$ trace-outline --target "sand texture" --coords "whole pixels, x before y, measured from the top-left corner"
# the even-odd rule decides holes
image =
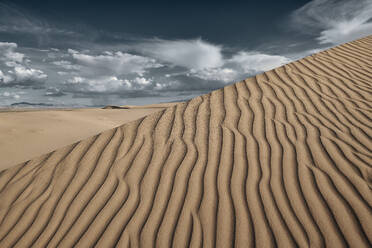
[[[305,58],[189,101],[168,108],[44,155],[3,171],[0,176],[0,247],[220,247],[370,247],[372,240],[372,151],[372,96],[372,35]]]
[[[157,104],[141,106],[111,106],[105,109],[92,108],[82,109],[0,109],[0,171],[20,163],[76,142],[107,130],[137,119],[158,111],[168,106],[174,105],[173,102],[168,104]]]

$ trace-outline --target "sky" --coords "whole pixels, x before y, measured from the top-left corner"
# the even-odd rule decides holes
[[[66,0],[62,1],[40,0],[20,0],[0,1],[0,107],[18,106],[43,107],[99,107],[107,105],[146,104],[187,100],[200,95],[331,47],[372,34],[372,0],[295,0],[223,1],[142,1],[100,1]]]

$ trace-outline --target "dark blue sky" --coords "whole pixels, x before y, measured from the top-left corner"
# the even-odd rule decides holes
[[[20,0],[0,1],[0,106],[8,106],[17,102],[46,103],[53,106],[101,106],[111,104],[140,104],[188,99],[313,53],[372,33],[372,0],[279,0],[241,1],[88,1],[77,0],[53,1]]]
[[[165,1],[96,1],[68,0],[60,1],[42,0],[38,1],[32,0],[3,1],[11,6],[17,7],[25,12],[36,16],[61,27],[67,27],[84,32],[87,27],[107,33],[124,34],[143,37],[157,37],[167,39],[189,39],[200,37],[211,42],[236,46],[254,46],[265,41],[281,37],[288,29],[282,26],[287,22],[288,15],[310,1],[306,0],[287,0],[234,1]],[[102,42],[107,42],[115,37],[102,37]]]

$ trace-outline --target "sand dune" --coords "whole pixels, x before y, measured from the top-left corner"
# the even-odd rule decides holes
[[[11,109],[0,109],[0,171],[25,161],[52,151],[75,142],[82,140],[104,131],[145,116],[151,113],[157,112],[166,107],[174,105],[176,103],[169,103],[167,104],[157,104],[141,106],[112,106],[106,109],[91,108],[81,109],[21,109],[17,108]]]
[[[63,148],[3,171],[0,177],[0,247],[200,247],[370,247],[372,240],[372,174],[371,129],[372,107],[372,35],[305,58],[211,93],[177,105]]]

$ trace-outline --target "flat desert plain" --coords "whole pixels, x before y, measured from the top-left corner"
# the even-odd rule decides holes
[[[0,176],[0,247],[371,247],[372,239],[372,95],[372,35],[310,56],[183,103],[179,103],[136,120],[108,130],[3,170]],[[1,158],[0,164],[8,164],[7,159]],[[80,128],[90,128],[91,122]]]

